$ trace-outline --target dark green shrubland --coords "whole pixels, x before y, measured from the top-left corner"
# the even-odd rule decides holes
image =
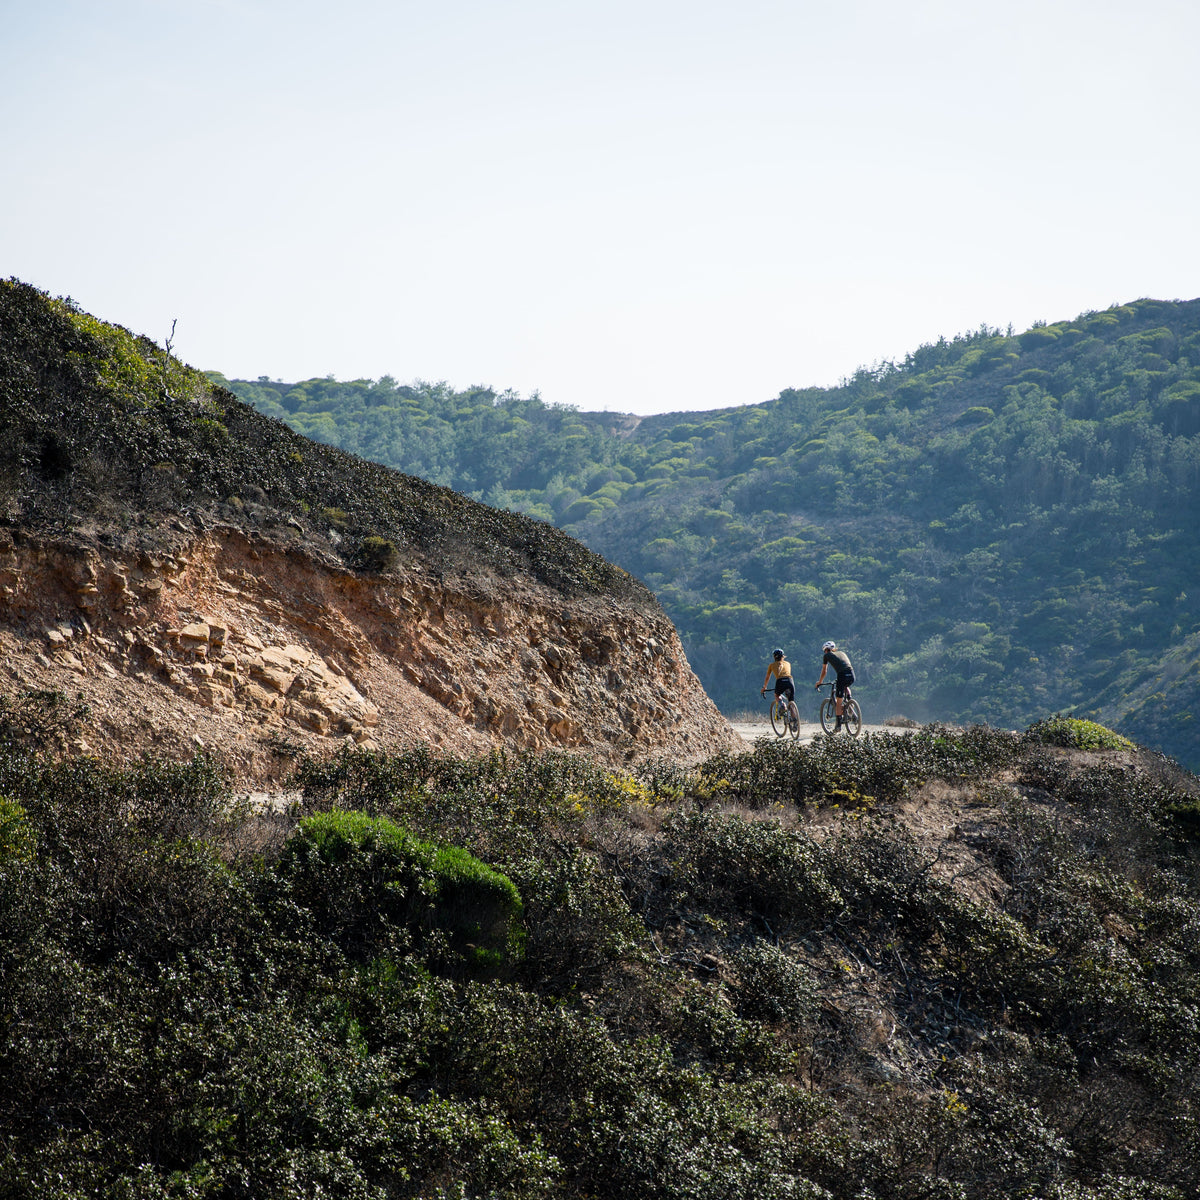
[[[1053,747],[981,729],[724,756],[693,772],[660,766],[634,778],[573,757],[500,754],[464,761],[419,748],[394,757],[357,752],[299,766],[300,813],[279,823],[239,809],[216,762],[142,763],[124,772],[46,755],[23,734],[0,743],[0,1195],[16,1197],[740,1197],[1055,1197],[1061,1200],[1175,1200],[1196,1195],[1200,986],[1200,871],[1172,810],[1194,795],[1195,778],[1140,751],[1073,767]],[[928,782],[961,795],[963,833],[936,845],[888,814]]]

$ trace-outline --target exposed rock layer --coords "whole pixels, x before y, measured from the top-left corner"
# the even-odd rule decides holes
[[[248,785],[281,777],[297,748],[319,753],[345,743],[390,749],[422,741],[469,754],[504,744],[515,748],[584,750],[617,764],[655,755],[690,761],[737,743],[728,724],[704,694],[688,665],[674,628],[656,604],[622,597],[568,596],[525,575],[502,579],[490,571],[442,578],[416,562],[402,563],[384,575],[363,576],[240,529],[183,530],[149,549],[107,546],[95,538],[0,537],[0,628],[9,694],[23,687],[52,688],[84,697],[94,713],[86,751],[123,760],[147,750],[186,756],[202,745],[222,753]]]

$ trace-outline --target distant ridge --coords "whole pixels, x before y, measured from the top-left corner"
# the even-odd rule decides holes
[[[318,380],[229,384],[244,398],[311,435],[559,525],[649,585],[672,618],[705,689],[729,713],[745,707],[771,647],[781,642],[816,675],[821,643],[830,635],[850,650],[873,713],[1018,728],[1057,710],[1092,717],[1200,767],[1200,543],[1200,301],[1141,300],[1014,333],[988,328],[919,346],[901,362],[856,371],[837,388],[787,388],[770,402],[645,416],[630,431],[616,413],[586,413],[484,388],[455,392],[441,384]]]

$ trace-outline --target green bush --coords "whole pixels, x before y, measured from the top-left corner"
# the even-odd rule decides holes
[[[1025,735],[1029,741],[1050,745],[1085,750],[1131,750],[1135,748],[1130,740],[1093,721],[1058,714],[1042,719],[1030,726]]]
[[[820,997],[817,981],[809,969],[774,944],[760,940],[743,947],[732,956],[732,962],[738,972],[738,981],[734,990],[739,1010],[746,1016],[774,1022],[785,1022],[800,1027],[813,1019],[819,1007]]]
[[[316,933],[335,942],[355,960],[364,961],[383,955],[401,957],[417,944],[439,968],[491,972],[508,965],[520,955],[524,935],[519,923],[524,908],[513,882],[460,848],[423,842],[386,818],[339,810],[318,814],[302,821],[284,848],[273,871],[291,901],[304,910]]]
[[[26,862],[32,859],[37,843],[36,835],[28,820],[28,816],[22,805],[0,795],[0,867],[9,862]]]
[[[365,571],[373,573],[383,573],[396,566],[400,558],[399,552],[394,542],[381,536],[371,535],[362,539],[354,560],[356,566]]]

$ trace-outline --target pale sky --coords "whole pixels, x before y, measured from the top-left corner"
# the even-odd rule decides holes
[[[480,383],[582,408],[647,413],[765,402],[787,387],[830,386],[856,371],[983,324],[1020,329],[1139,298],[1190,299],[1200,295],[1200,5],[1193,0],[735,0],[318,0],[0,0],[0,277],[17,277],[163,344],[175,321],[174,351],[189,364],[235,377],[444,380],[457,389]]]

